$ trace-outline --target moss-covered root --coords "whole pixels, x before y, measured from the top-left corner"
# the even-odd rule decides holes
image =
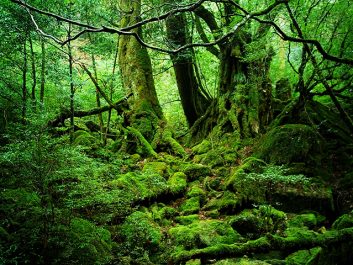
[[[132,127],[127,127],[128,132],[134,135],[140,142],[144,147],[146,152],[150,155],[157,158],[158,156],[158,155],[152,147],[151,145],[139,131]]]
[[[153,148],[162,147],[167,148],[173,153],[184,158],[185,156],[186,158],[187,154],[183,147],[174,139],[172,131],[166,124],[164,120],[159,123],[159,127],[157,132],[152,143]]]
[[[187,261],[193,259],[206,259],[238,257],[251,253],[262,253],[274,250],[296,251],[302,249],[308,249],[317,246],[325,247],[336,244],[353,240],[353,227],[339,230],[332,230],[322,234],[317,233],[313,231],[305,231],[301,230],[296,233],[292,234],[287,237],[274,236],[269,234],[256,240],[251,240],[245,243],[225,244],[220,244],[200,249],[196,249],[188,251],[180,251],[171,256],[171,264],[183,264]]]

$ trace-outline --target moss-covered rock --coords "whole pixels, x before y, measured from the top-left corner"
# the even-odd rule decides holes
[[[335,229],[341,229],[346,228],[353,227],[353,210],[351,213],[347,214],[345,214],[341,216],[333,223],[332,227]]]
[[[197,221],[199,221],[200,218],[198,214],[191,214],[193,215],[180,216],[176,217],[175,220],[182,225],[188,225]]]
[[[203,140],[200,144],[197,145],[192,148],[193,153],[198,154],[204,154],[208,152],[212,149],[212,144],[211,142],[207,140]]]
[[[175,244],[177,249],[186,249],[201,248],[218,244],[229,244],[234,243],[241,240],[241,236],[237,232],[233,230],[231,226],[224,222],[217,220],[201,220],[192,223],[189,225],[178,225],[172,228],[168,232]]]
[[[333,203],[332,190],[321,181],[317,179],[307,177],[302,174],[289,174],[286,166],[267,165],[263,167],[259,167],[255,173],[247,173],[244,171],[238,171],[227,180],[227,187],[237,193],[239,197],[246,201],[258,204],[262,204],[266,203],[276,205],[276,207],[282,210],[292,212],[298,212],[310,209],[315,211],[328,212],[333,210]]]
[[[301,250],[294,253],[293,253],[286,258],[286,265],[311,265],[318,264],[319,257],[322,252],[322,248],[320,247],[316,247],[309,250]]]
[[[263,234],[268,232],[275,233],[281,233],[285,230],[287,217],[285,213],[274,208],[274,207],[267,205],[261,205],[258,209],[254,209],[250,210],[248,209],[244,210],[238,215],[229,219],[229,224],[241,234],[246,237],[252,239],[260,237]]]
[[[187,176],[188,178],[188,180],[196,180],[202,177],[204,177],[208,176],[212,174],[211,169],[207,166],[199,164],[186,164],[182,170]]]
[[[161,162],[153,161],[154,162],[149,162],[145,164],[142,170],[143,173],[154,174],[156,173],[162,175],[160,176],[165,176],[168,172],[168,166],[165,162]]]
[[[169,178],[167,183],[172,194],[177,194],[181,193],[185,191],[187,186],[187,179],[186,175],[182,172],[176,172]]]
[[[299,163],[301,162],[313,167],[321,165],[321,161],[323,157],[324,141],[317,131],[308,125],[298,124],[287,124],[271,129],[260,141],[260,143],[256,149],[255,156],[256,156],[268,162],[281,165],[282,164]]]
[[[322,222],[326,219],[322,216],[318,214],[312,213],[305,213],[303,214],[295,215],[295,216],[289,219],[288,224],[289,227],[306,227],[310,229],[312,229],[318,226]]]
[[[114,180],[108,182],[108,188],[124,191],[124,196],[129,197],[132,202],[137,201],[154,198],[158,196],[167,192],[168,186],[165,179],[161,175],[157,174],[139,174],[131,172],[126,174],[120,175]]]
[[[184,215],[196,213],[200,210],[200,198],[198,197],[191,197],[191,198],[186,200],[180,205],[180,209],[181,211]]]
[[[221,212],[229,211],[231,212],[233,211],[241,205],[241,201],[234,193],[229,191],[225,191],[224,193],[220,195],[210,199],[203,208],[203,210],[217,210]]]
[[[186,197],[189,198],[195,197],[199,197],[201,202],[203,203],[205,201],[206,197],[206,193],[202,187],[199,181],[194,181],[196,182],[191,183],[187,192]]]
[[[167,226],[171,225],[172,219],[178,214],[176,210],[172,207],[166,206],[162,203],[154,203],[154,204],[150,206],[149,211],[145,211],[154,221],[163,226]],[[139,211],[142,211],[141,207]]]

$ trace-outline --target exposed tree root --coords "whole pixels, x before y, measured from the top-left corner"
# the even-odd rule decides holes
[[[221,244],[205,248],[179,252],[172,256],[170,264],[182,264],[191,259],[207,259],[240,257],[247,254],[256,253],[265,253],[274,250],[291,251],[293,252],[299,250],[312,248],[317,246],[326,247],[329,245],[345,242],[352,242],[353,238],[353,227],[340,230],[333,230],[320,234],[313,231],[305,231],[305,235],[298,234],[295,236],[282,237],[269,234],[256,240],[251,240],[245,243],[225,244]]]

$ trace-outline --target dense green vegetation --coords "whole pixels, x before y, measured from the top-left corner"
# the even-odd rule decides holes
[[[0,0],[0,178],[0,264],[218,264],[269,264],[310,265],[353,264],[353,54],[353,2],[349,0],[256,0],[252,1],[160,0],[27,0]]]

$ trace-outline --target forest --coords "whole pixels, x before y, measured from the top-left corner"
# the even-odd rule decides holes
[[[0,264],[71,264],[200,265],[206,264],[227,265],[316,265],[353,264],[353,0],[79,0],[0,0]]]

